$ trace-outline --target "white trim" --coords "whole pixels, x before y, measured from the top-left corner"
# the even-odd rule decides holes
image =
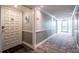
[[[31,32],[33,31],[25,30],[21,30],[27,32]]]
[[[26,42],[23,41],[22,43],[33,49],[35,48],[30,44]]]
[[[36,45],[35,48],[39,47],[41,45],[54,36],[52,35],[50,36],[41,42]]]
[[[35,33],[36,26],[35,28],[36,23],[34,22],[36,22],[35,13],[35,9],[33,9],[33,11],[32,18],[33,16],[32,21],[32,32],[33,30],[32,35],[33,35],[32,38],[33,47],[35,48],[36,42],[36,31]]]
[[[72,18],[75,13],[77,9],[77,5],[76,5],[73,11],[71,18],[72,20]]]
[[[41,11],[48,15],[56,19],[57,20],[59,19],[55,16],[51,14],[44,10]]]
[[[43,29],[41,30],[36,30],[36,32],[44,31],[49,30],[51,29]]]

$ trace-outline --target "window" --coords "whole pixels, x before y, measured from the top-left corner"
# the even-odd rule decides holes
[[[62,20],[61,29],[62,32],[68,32],[68,20]]]
[[[57,31],[57,22],[56,24],[57,20],[53,19],[52,21],[52,25],[53,29],[52,27],[54,33],[55,32]]]

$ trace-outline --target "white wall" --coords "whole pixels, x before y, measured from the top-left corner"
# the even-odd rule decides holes
[[[23,11],[23,31],[32,31],[32,9],[30,9],[26,7],[25,8]],[[27,17],[28,17],[28,21],[24,19]]]
[[[50,25],[51,27],[51,22],[52,20],[50,16],[39,10],[36,10],[35,13],[35,31],[37,32],[41,31],[50,30],[51,29]]]

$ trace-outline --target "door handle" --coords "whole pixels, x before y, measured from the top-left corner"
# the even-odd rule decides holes
[[[2,32],[4,32],[4,28],[6,27],[2,26]]]
[[[2,30],[3,29],[6,27],[2,26]]]

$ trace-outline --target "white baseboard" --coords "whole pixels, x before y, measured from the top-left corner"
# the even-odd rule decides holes
[[[34,47],[30,44],[26,42],[23,41],[23,45],[24,44],[33,49],[35,49],[44,43],[49,39],[53,37],[53,35],[50,36],[41,42],[35,45],[35,47]]]
[[[47,41],[48,39],[52,38],[53,35],[50,36],[41,42],[37,44],[36,44],[35,48],[39,47],[41,45]]]
[[[23,41],[22,43],[33,49],[35,48],[30,44],[26,42]]]

